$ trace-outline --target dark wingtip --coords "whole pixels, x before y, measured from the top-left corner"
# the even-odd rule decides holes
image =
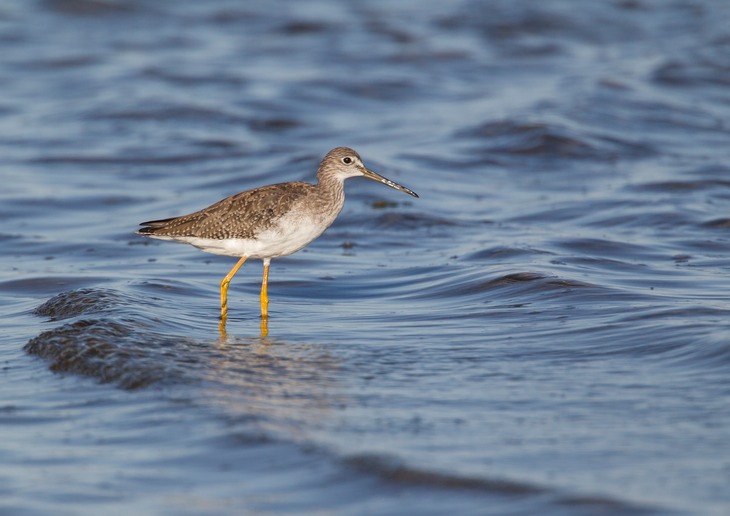
[[[145,235],[155,234],[156,230],[165,226],[171,219],[162,219],[160,220],[156,220],[144,222],[140,223],[141,228],[134,233]]]

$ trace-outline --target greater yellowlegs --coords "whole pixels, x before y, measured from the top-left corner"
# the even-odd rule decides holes
[[[177,241],[190,244],[210,253],[238,257],[238,261],[220,283],[221,322],[225,323],[227,312],[227,292],[230,281],[248,258],[262,259],[264,268],[260,299],[262,320],[268,318],[268,299],[267,290],[270,259],[292,254],[303,248],[322,234],[334,221],[344,205],[344,181],[349,178],[361,176],[377,181],[415,197],[416,193],[366,168],[357,152],[347,147],[336,147],[326,155],[318,168],[316,185],[303,182],[291,182],[269,185],[242,192],[222,200],[204,209],[188,215],[142,223],[137,233],[160,239]]]

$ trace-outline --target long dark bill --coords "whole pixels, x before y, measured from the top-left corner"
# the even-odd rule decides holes
[[[401,191],[410,195],[417,198],[419,197],[416,193],[409,189],[388,179],[369,169],[365,169],[364,176],[365,177],[384,184],[397,190]]]

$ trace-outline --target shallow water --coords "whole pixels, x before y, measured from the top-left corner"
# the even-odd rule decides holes
[[[725,1],[475,2],[283,2],[274,10],[268,2],[10,1],[0,6],[0,180],[1,389],[0,396],[0,512],[16,514],[142,513],[147,514],[333,513],[340,514],[536,514],[727,513],[730,503],[730,145],[730,7]],[[420,193],[420,200],[359,178],[347,182],[348,202],[336,223],[308,249],[271,263],[269,335],[261,336],[258,301],[261,262],[246,263],[231,285],[226,333],[218,331],[218,283],[235,261],[133,234],[140,221],[186,214],[246,188],[287,180],[313,180],[318,161],[332,146],[354,146],[369,167]]]

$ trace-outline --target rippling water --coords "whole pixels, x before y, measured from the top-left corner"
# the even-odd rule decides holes
[[[0,415],[0,512],[11,514],[137,512],[147,514],[334,513],[345,514],[597,514],[668,513],[726,514],[730,507],[730,40],[730,5],[723,0],[675,1],[312,2],[9,0],[0,5],[0,237],[1,375]],[[317,164],[331,146],[354,146],[369,167],[419,192],[418,200],[365,180],[349,180],[347,206],[333,227],[307,249],[271,264],[269,334],[262,337],[257,310],[261,262],[247,263],[230,286],[227,334],[218,333],[218,284],[234,261],[132,234],[140,221],[185,214],[242,190],[273,182],[313,179]]]

